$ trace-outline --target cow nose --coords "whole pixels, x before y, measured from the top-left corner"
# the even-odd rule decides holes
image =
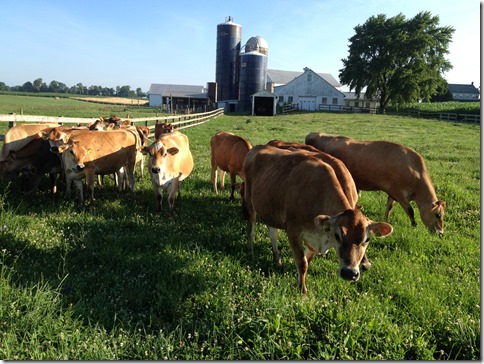
[[[346,280],[356,281],[359,279],[359,275],[360,275],[359,271],[354,270],[347,267],[344,267],[340,269],[340,277]]]
[[[151,169],[153,173],[157,174],[160,173],[160,168],[158,167],[152,167],[152,169]]]

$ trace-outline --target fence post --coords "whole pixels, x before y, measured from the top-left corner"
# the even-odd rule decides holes
[[[10,113],[8,114],[13,116],[13,120],[11,121],[9,121],[8,126],[10,128],[11,128],[16,125],[15,118],[15,113]]]

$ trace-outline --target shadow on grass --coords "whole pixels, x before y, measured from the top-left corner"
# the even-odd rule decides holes
[[[263,227],[267,245],[255,245],[254,256],[249,256],[245,239],[245,222],[242,218],[239,193],[231,202],[228,191],[214,195],[209,182],[194,178],[183,183],[181,193],[175,203],[178,215],[174,219],[169,218],[167,208],[161,213],[156,212],[156,200],[153,190],[144,184],[133,194],[125,192],[116,195],[109,184],[95,190],[96,206],[93,210],[77,207],[74,198],[66,201],[62,198],[62,190],[56,197],[42,189],[28,196],[22,196],[17,185],[12,186],[8,192],[7,203],[18,218],[26,220],[47,217],[46,229],[53,229],[58,237],[53,245],[42,242],[42,231],[35,235],[37,241],[24,240],[9,234],[1,244],[1,249],[7,249],[15,261],[16,283],[26,286],[35,286],[41,279],[60,292],[64,307],[72,306],[76,313],[87,323],[96,323],[110,330],[117,325],[122,325],[125,329],[132,330],[141,327],[147,332],[174,329],[186,315],[186,301],[193,297],[211,289],[218,284],[216,276],[203,267],[200,259],[212,261],[230,256],[234,263],[257,271],[262,270],[268,272],[273,270],[270,242]]]

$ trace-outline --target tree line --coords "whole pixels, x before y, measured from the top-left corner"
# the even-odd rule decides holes
[[[41,92],[73,94],[80,95],[103,96],[134,97],[144,97],[147,95],[139,87],[133,91],[129,85],[121,86],[116,86],[116,88],[112,88],[93,85],[89,86],[84,86],[81,82],[69,87],[65,84],[61,82],[53,80],[48,84],[44,82],[42,78],[38,78],[32,82],[28,81],[22,85],[14,86],[7,86],[4,82],[0,82],[0,91],[26,92],[31,93]]]

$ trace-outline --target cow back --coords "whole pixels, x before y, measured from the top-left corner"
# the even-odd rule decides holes
[[[256,146],[247,153],[244,165],[246,179],[245,184],[244,199],[248,198],[260,217],[267,224],[275,228],[285,229],[289,223],[298,225],[313,224],[314,217],[321,214],[337,214],[347,209],[352,208],[347,199],[332,167],[321,160],[307,153],[287,151],[270,146]]]
[[[356,206],[358,199],[358,195],[355,183],[349,171],[343,162],[327,153],[321,151],[313,146],[306,144],[294,142],[288,142],[280,140],[272,140],[266,144],[281,149],[304,152],[308,153],[328,164],[332,167],[349,202],[352,207]]]
[[[244,179],[243,163],[248,152],[252,147],[250,142],[243,138],[230,132],[220,131],[212,137],[210,141],[212,158],[212,164],[216,164],[221,170],[228,172],[234,172]]]

